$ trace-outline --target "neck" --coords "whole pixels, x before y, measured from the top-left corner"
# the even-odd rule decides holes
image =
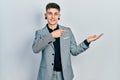
[[[48,27],[53,30],[57,27],[57,24],[53,25],[52,24],[48,24]]]

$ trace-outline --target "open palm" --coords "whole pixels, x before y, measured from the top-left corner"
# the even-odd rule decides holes
[[[87,38],[87,40],[89,43],[98,39],[104,34],[102,32],[100,35],[96,35],[90,36]]]

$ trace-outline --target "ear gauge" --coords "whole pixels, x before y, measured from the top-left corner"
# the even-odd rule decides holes
[[[44,18],[47,19],[47,17]],[[57,19],[60,20],[60,18]]]

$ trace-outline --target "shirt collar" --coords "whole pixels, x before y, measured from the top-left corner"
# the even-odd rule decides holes
[[[58,29],[59,29],[59,25],[57,23],[57,27],[53,30],[49,28],[48,24],[46,25],[50,33]]]

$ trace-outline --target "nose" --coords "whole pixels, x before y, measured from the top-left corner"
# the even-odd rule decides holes
[[[55,18],[55,15],[53,13],[52,18]]]

